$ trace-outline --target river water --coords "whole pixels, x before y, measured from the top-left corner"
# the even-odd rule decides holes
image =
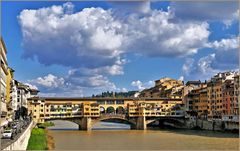
[[[81,131],[77,130],[77,126],[67,122],[57,121],[55,123],[55,127],[52,127],[49,133],[53,136],[56,150],[239,150],[239,135],[237,134],[216,132],[208,131],[186,130],[166,129],[144,130],[129,130],[129,126],[124,124],[120,124],[101,122],[96,125],[95,126],[93,131]]]

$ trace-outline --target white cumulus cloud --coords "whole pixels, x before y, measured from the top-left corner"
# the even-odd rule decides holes
[[[154,86],[154,81],[149,81],[144,83],[139,80],[135,80],[137,81],[132,81],[131,84],[131,86],[136,87],[140,90],[141,90]]]
[[[32,89],[38,90],[38,87],[35,85],[28,83],[24,83],[24,84],[29,86],[31,90]]]
[[[43,86],[49,88],[56,88],[61,86],[64,85],[64,78],[55,76],[56,75],[49,74],[43,77],[39,77],[36,79],[30,81],[34,83],[35,83],[41,86]]]
[[[24,58],[32,58],[36,57],[41,64],[50,65],[56,64],[76,68],[89,68],[93,69],[105,67],[111,68],[109,74],[122,74],[122,65],[116,64],[117,61],[123,59],[124,54],[131,52],[154,57],[165,56],[184,56],[194,54],[206,43],[209,35],[208,26],[207,22],[197,23],[188,23],[180,22],[176,23],[171,21],[174,17],[172,12],[169,10],[165,12],[161,10],[149,10],[146,15],[141,16],[133,12],[126,16],[124,20],[120,19],[114,15],[114,9],[107,10],[100,8],[85,8],[78,12],[72,12],[73,4],[67,3],[68,4],[37,9],[26,9],[22,11],[18,17],[23,35]]]
[[[116,3],[117,6],[110,9],[105,9],[98,7],[85,8],[79,11],[74,11],[74,6],[70,1],[62,5],[57,5],[36,9],[25,9],[20,12],[18,18],[23,37],[22,43],[24,52],[22,57],[27,58],[37,59],[40,63],[48,66],[53,65],[59,65],[70,68],[69,73],[66,77],[60,77],[50,74],[46,76],[38,78],[31,82],[36,85],[48,88],[57,88],[62,87],[65,91],[67,88],[76,89],[76,93],[82,94],[83,90],[89,88],[94,88],[100,90],[119,90],[115,84],[108,79],[108,76],[123,75],[128,54],[138,54],[150,57],[190,57],[198,52],[202,48],[209,47],[207,48],[220,49],[214,53],[215,57],[208,62],[189,60],[183,67],[184,73],[190,74],[192,69],[195,71],[207,72],[207,69],[222,68],[227,61],[222,54],[232,57],[234,61],[228,61],[228,65],[235,66],[235,62],[238,58],[234,56],[236,43],[235,39],[227,39],[219,41],[209,42],[208,40],[210,33],[208,19],[203,18],[201,21],[182,21],[178,14],[184,14],[184,10],[180,10],[178,4],[170,5],[176,9],[171,8],[166,11],[154,9],[151,9],[150,2],[137,2],[135,6],[127,9],[122,15],[118,15],[125,7],[125,3]],[[153,85],[153,81],[143,83],[138,80],[132,82],[131,85],[136,87],[140,90]],[[224,14],[217,19],[227,20],[229,15]],[[216,17],[216,13],[210,13],[210,18]],[[235,13],[236,16],[235,10],[229,10],[229,14]],[[195,12],[198,12],[197,7],[194,6]],[[191,18],[191,13],[188,13],[188,17]],[[188,10],[186,11],[194,11],[194,9]],[[180,20],[175,19],[180,18]]]

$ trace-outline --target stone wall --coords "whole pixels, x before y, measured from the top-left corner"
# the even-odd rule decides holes
[[[4,150],[25,150],[27,149],[28,141],[30,137],[32,129],[35,125],[36,124],[32,121],[19,138],[10,145],[3,149]]]
[[[199,128],[205,130],[223,131],[228,130],[239,130],[239,124],[237,123],[222,121],[210,121],[202,120],[198,119],[197,122],[195,119],[191,119],[186,121],[186,128],[192,129],[193,128]]]

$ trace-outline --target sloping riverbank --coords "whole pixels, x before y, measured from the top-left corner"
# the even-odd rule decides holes
[[[30,138],[28,143],[27,150],[50,150],[54,149],[54,142],[53,137],[49,134],[47,129],[46,128],[50,126],[53,126],[54,124],[49,123],[46,123],[38,125],[38,127],[37,127],[32,130]]]

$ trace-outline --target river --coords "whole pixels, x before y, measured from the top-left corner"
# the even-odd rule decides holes
[[[81,131],[77,130],[77,125],[72,124],[69,122],[56,121],[54,127],[50,128],[49,134],[53,136],[56,150],[239,150],[239,135],[237,134],[216,132],[209,131],[189,130],[164,129],[146,130],[129,130],[129,126],[124,124],[120,124],[101,122],[96,125],[95,126],[93,131]]]

